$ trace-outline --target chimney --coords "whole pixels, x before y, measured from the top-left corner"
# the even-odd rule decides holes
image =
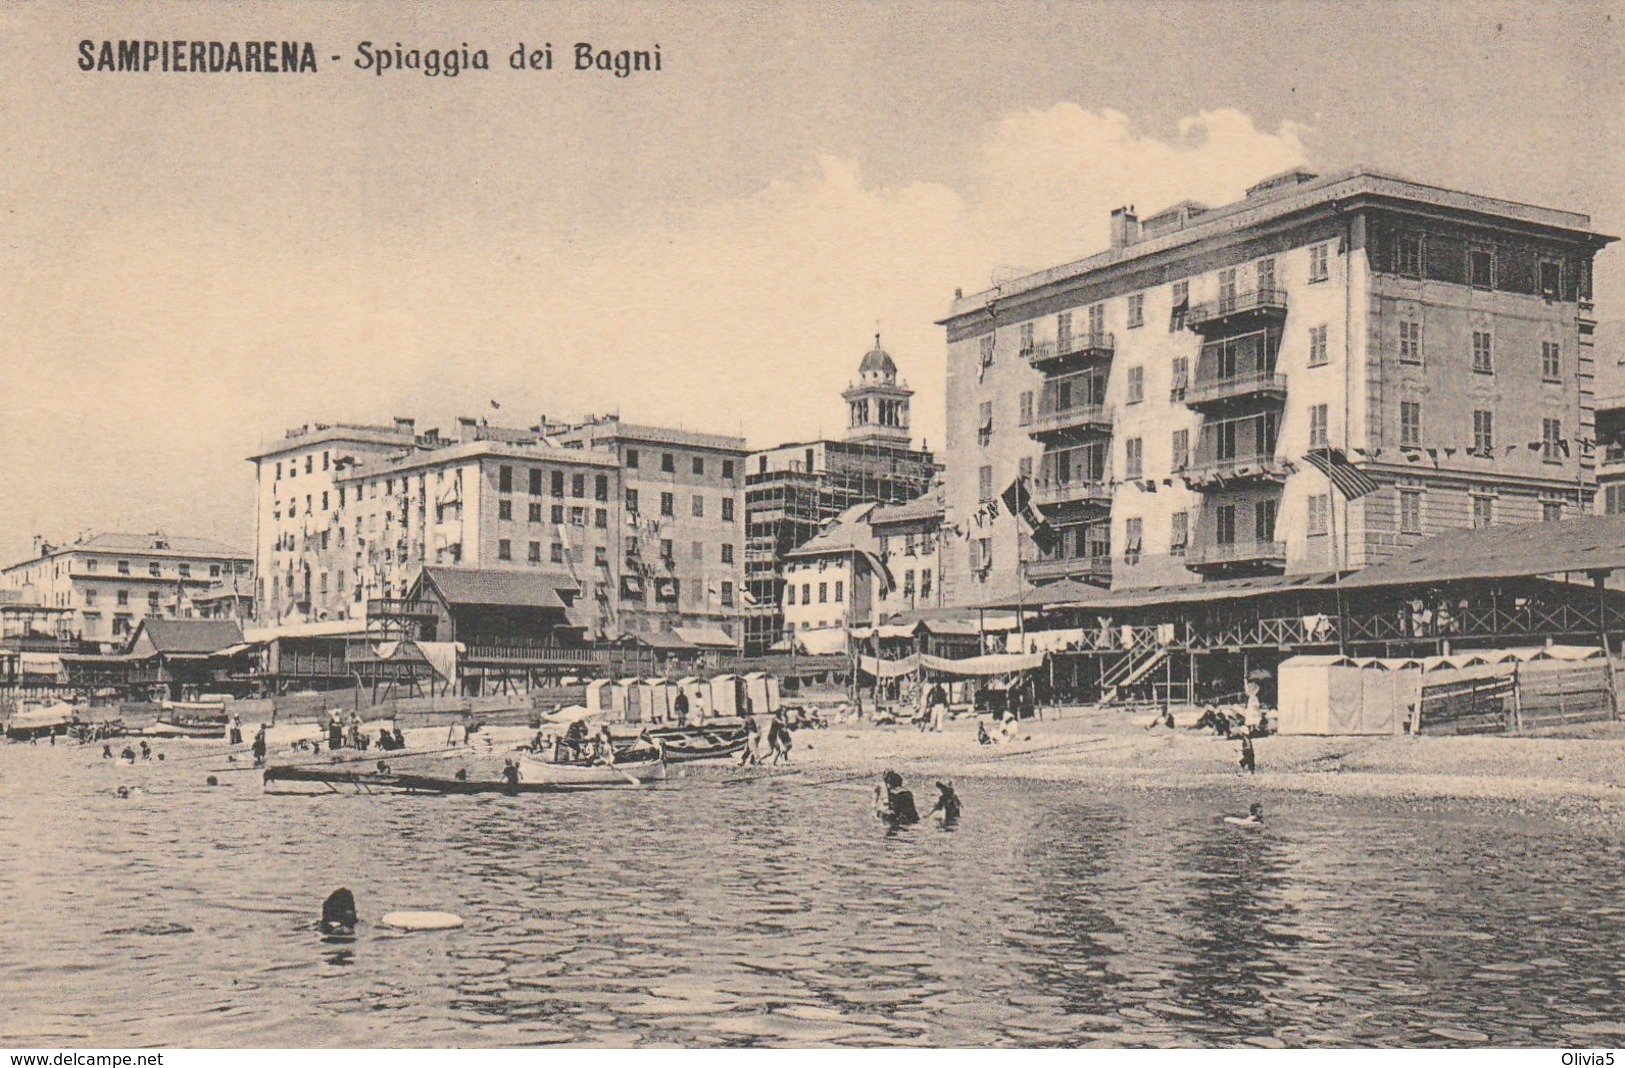
[[[478,440],[478,422],[472,417],[458,417],[458,441],[467,442]]]
[[[1131,205],[1112,210],[1110,218],[1111,233],[1110,246],[1113,250],[1125,248],[1139,240],[1139,223],[1134,207]]]
[[[395,416],[393,422],[395,431],[399,433],[415,434],[415,418]]]

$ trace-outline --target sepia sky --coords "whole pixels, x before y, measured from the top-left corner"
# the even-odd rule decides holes
[[[1428,182],[1590,214],[1604,231],[1625,232],[1624,4],[994,3],[492,5],[90,4],[34,2],[0,8],[0,560],[20,559],[35,532],[57,540],[87,529],[164,530],[250,543],[252,467],[242,459],[292,425],[313,421],[385,421],[396,413],[446,428],[461,413],[513,424],[615,409],[630,419],[745,435],[754,447],[841,431],[843,389],[877,329],[917,394],[914,423],[933,447],[941,446],[944,341],[937,326],[956,287],[983,289],[994,272],[1040,269],[1103,248],[1108,210],[1131,202],[1145,214],[1185,197],[1221,204],[1262,176],[1302,163],[1323,172],[1361,162]],[[317,75],[82,73],[76,65],[81,38],[312,39],[322,67]],[[489,50],[493,68],[451,78],[355,69],[358,43]],[[616,50],[660,48],[663,71],[622,78],[570,70],[576,41]],[[1624,249],[1598,259],[1598,317],[1616,320],[1625,301]],[[518,44],[553,44],[553,72],[513,72],[506,60]]]

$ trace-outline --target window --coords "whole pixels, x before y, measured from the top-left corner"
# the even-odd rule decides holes
[[[1493,423],[1493,412],[1486,410],[1474,410],[1473,417],[1474,452],[1485,457],[1492,455],[1494,446]]]
[[[663,453],[661,460],[661,470],[665,473],[675,473],[676,467],[674,454],[670,453]]]
[[[1144,367],[1130,367],[1127,372],[1127,403],[1136,404],[1144,401]]]
[[[810,593],[810,583],[804,582],[801,587],[801,603],[804,605],[809,605],[812,603]]]
[[[912,569],[905,572],[902,593],[904,597],[912,601],[915,597],[915,586],[916,572]]]
[[[785,603],[788,606],[794,606],[796,603],[796,588],[794,584],[786,584]]]
[[[721,563],[725,565],[732,565],[735,561],[734,551],[735,547],[733,543],[729,542],[724,542],[721,546]]]
[[[508,539],[499,539],[498,544],[498,556],[499,560],[510,561],[512,557],[511,541]]]
[[[692,475],[703,476],[705,473],[705,465],[704,458],[700,456],[693,456],[691,462]]]
[[[1310,367],[1326,365],[1328,361],[1328,348],[1327,341],[1328,327],[1324,324],[1310,328],[1309,334],[1309,352],[1308,363]]]
[[[582,506],[571,506],[569,510],[569,520],[571,525],[583,527],[587,525],[587,509]]]
[[[1561,266],[1557,261],[1549,260],[1541,260],[1539,267],[1539,283],[1542,296],[1548,300],[1560,300],[1561,288]]]
[[[1189,306],[1189,284],[1188,279],[1173,283],[1171,290],[1171,309],[1169,329],[1171,333],[1184,329]]]
[[[86,606],[92,607],[96,606],[97,602],[98,592],[96,588],[86,588],[84,592],[84,602]]]
[[[1103,339],[1105,332],[1105,305],[1097,303],[1088,308],[1089,334],[1092,342]]]
[[[993,498],[993,475],[991,466],[984,465],[979,468],[978,477],[978,499],[984,502]]]
[[[1561,501],[1551,500],[1541,501],[1542,522],[1556,522],[1561,520],[1563,516],[1563,505]]]
[[[638,490],[629,488],[625,490],[625,510],[631,513],[637,513],[639,509],[638,500]]]
[[[1402,401],[1400,407],[1400,443],[1402,447],[1421,447],[1421,401]]]
[[[551,496],[557,498],[562,498],[565,494],[565,474],[561,471],[553,471],[551,474]]]
[[[722,478],[725,480],[733,480],[735,477],[735,462],[730,459],[722,461]]]
[[[531,502],[528,507],[528,522],[534,524],[540,524],[543,520],[543,505],[539,502]]]
[[[1143,440],[1138,437],[1132,437],[1125,440],[1125,479],[1139,479],[1143,477]]]
[[[1310,411],[1309,444],[1311,448],[1324,448],[1328,446],[1328,404],[1319,404],[1311,406]]]
[[[550,547],[550,559],[552,563],[558,564],[564,562],[564,547],[562,543],[558,542],[553,542]]]
[[[498,518],[502,521],[512,521],[512,501],[504,498],[498,501]]]
[[[721,517],[723,522],[735,522],[735,500],[731,497],[723,497],[721,500]]]
[[[1237,294],[1237,272],[1235,268],[1227,268],[1219,271],[1219,307],[1221,311],[1227,311],[1233,309]]]
[[[982,336],[979,343],[980,359],[980,365],[984,369],[993,365],[996,346],[996,337],[992,333]]]
[[[668,492],[661,492],[660,515],[666,517],[671,517],[675,515],[675,497],[674,493]]]
[[[695,541],[691,543],[691,560],[695,563],[703,563],[704,555],[704,543],[699,541]]]
[[[576,473],[571,475],[571,497],[579,499],[585,498],[586,494],[586,486],[585,475],[581,473]]]
[[[209,572],[211,578],[218,578],[221,574],[221,565],[215,564],[210,565]],[[342,544],[342,536],[343,532],[342,528],[339,528],[339,533],[341,537],[341,546]]]
[[[1018,399],[1018,425],[1025,427],[1031,424],[1033,416],[1033,391],[1022,391]]]
[[[1469,284],[1474,288],[1490,290],[1493,286],[1494,262],[1493,252],[1488,249],[1471,249],[1469,255]]]
[[[1605,514],[1614,515],[1625,513],[1625,485],[1616,484],[1604,487],[1605,493]]]
[[[1068,311],[1057,314],[1057,351],[1062,354],[1071,352],[1072,338],[1072,313]]]
[[[530,494],[534,496],[540,496],[543,492],[543,472],[539,469],[530,469],[528,473],[528,489]]]
[[[1472,342],[1473,372],[1483,374],[1493,374],[1492,336],[1489,332],[1481,331],[1474,331],[1472,335]]]
[[[1309,271],[1308,282],[1313,283],[1324,282],[1329,279],[1329,246],[1323,243],[1318,245],[1311,246],[1309,250]]]
[[[1034,348],[1034,324],[1030,321],[1019,325],[1020,353],[1024,356],[1031,353]]]
[[[499,492],[506,493],[512,492],[513,476],[513,467],[506,465],[501,465],[498,472]]]
[[[282,463],[277,461],[275,468],[275,479],[279,481],[282,477]]]
[[[721,581],[721,604],[725,607],[732,607],[734,603],[734,582],[727,580]]]
[[[608,514],[607,509],[597,507],[594,511],[594,526],[598,529],[607,529],[608,525]]]
[[[1171,362],[1171,384],[1170,395],[1172,400],[1177,401],[1182,400],[1188,385],[1189,373],[1189,361],[1187,357],[1176,357]]]
[[[1559,454],[1560,450],[1566,454],[1566,443],[1562,442],[1561,420],[1556,418],[1543,418],[1542,423],[1542,458],[1545,463],[1560,463],[1562,459]]]
[[[565,506],[556,504],[551,507],[550,516],[550,521],[555,525],[562,525],[565,521]]]
[[[1399,359],[1401,363],[1418,365],[1422,364],[1421,323],[1412,321],[1401,321],[1399,325]]]
[[[159,606],[159,595],[158,591],[152,591],[148,593],[147,598],[149,609],[157,609]]]
[[[661,539],[659,549],[661,560],[669,564],[673,562],[675,558],[674,540],[670,539]]]
[[[639,453],[637,449],[627,449],[625,455],[625,466],[630,469],[639,469]]]
[[[149,574],[154,577],[160,576],[161,572],[161,565],[157,562],[151,562],[149,565]]]
[[[531,541],[528,546],[528,562],[533,563],[541,563],[541,543],[537,541]]]
[[[607,502],[609,499],[609,480],[607,476],[600,474],[595,477],[595,488],[594,499],[600,502]]]
[[[96,573],[98,569],[98,561],[94,558],[88,558],[85,562],[85,570],[89,573]]]
[[[828,582],[818,582],[818,603],[822,604],[828,601]]]
[[[1170,552],[1174,554],[1183,554],[1188,545],[1189,535],[1189,513],[1185,511],[1177,511],[1170,516]]]
[[[1128,296],[1127,328],[1137,328],[1144,326],[1144,301],[1145,297],[1142,292]]]
[[[120,589],[116,591],[115,599],[118,606],[127,606],[129,603],[129,591],[125,589]]]
[[[1033,461],[1031,457],[1023,457],[1018,462],[1018,475],[1022,480],[1030,481],[1032,477],[1032,471]]]
[[[1307,501],[1308,508],[1306,533],[1311,536],[1327,535],[1329,528],[1329,494],[1310,495]]]
[[[1401,533],[1414,534],[1422,533],[1421,511],[1423,492],[1418,489],[1402,489],[1398,491],[1399,515],[1399,528]]]
[[[1494,496],[1475,494],[1472,497],[1472,529],[1483,529],[1493,525],[1494,517]]]
[[[308,475],[313,472],[313,462],[314,458],[312,454],[305,457],[305,471]]]
[[[1275,532],[1278,503],[1274,500],[1261,500],[1256,503],[1254,508],[1255,534],[1256,540],[1261,543],[1267,543],[1275,541]]]
[[[1188,466],[1189,458],[1189,429],[1182,429],[1172,432],[1171,449],[1171,471],[1176,472],[1182,471]]]
[[[691,508],[693,517],[698,518],[703,518],[705,513],[704,506],[704,497],[698,494],[692,495]]]
[[[985,446],[990,443],[993,430],[993,419],[992,402],[989,400],[980,402],[979,408],[977,430],[977,438],[980,445]]]
[[[1560,382],[1562,376],[1560,344],[1556,342],[1542,342],[1542,377],[1545,382]]]
[[[1420,236],[1402,235],[1396,238],[1394,246],[1394,273],[1407,277],[1420,278],[1423,259],[1422,248],[1422,240]]]
[[[1138,562],[1141,555],[1143,539],[1143,519],[1136,517],[1125,519],[1125,547],[1124,558],[1126,563],[1133,564]]]
[[[177,565],[179,577],[188,579],[191,575],[190,563],[182,562]]]

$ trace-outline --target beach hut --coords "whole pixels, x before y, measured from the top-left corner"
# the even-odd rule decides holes
[[[779,681],[776,677],[763,672],[752,672],[743,676],[745,692],[749,695],[753,711],[758,714],[769,714],[777,712],[781,706]]]
[[[642,679],[635,677],[629,677],[616,681],[615,687],[620,696],[624,722],[633,723],[648,722],[648,696]]]
[[[600,713],[613,720],[624,719],[626,714],[625,692],[614,680],[598,679],[588,684],[586,688],[586,706],[595,713]]]
[[[675,685],[677,690],[686,695],[689,703],[688,722],[697,723],[709,717],[711,706],[711,686],[707,680],[691,676],[677,680]]]
[[[734,717],[740,714],[740,680],[738,676],[730,674],[722,674],[712,678],[710,683],[711,695],[709,706],[717,717]]]
[[[674,718],[673,707],[677,687],[669,680],[658,677],[645,678],[642,688],[649,722],[660,724],[671,722]]]
[[[1405,733],[1411,712],[1421,699],[1423,664],[1409,659],[1354,658],[1338,655],[1304,655],[1288,658],[1279,667],[1277,729],[1282,735],[1395,735]]]

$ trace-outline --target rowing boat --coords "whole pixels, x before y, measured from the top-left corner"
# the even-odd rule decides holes
[[[724,759],[736,756],[743,750],[748,740],[749,731],[742,727],[727,727],[715,728],[690,727],[655,730],[648,733],[660,744],[667,763],[685,763],[711,759]]]
[[[519,764],[521,784],[543,784],[558,787],[582,787],[643,785],[663,780],[665,776],[665,762],[658,750],[644,750],[633,752],[617,753],[615,762],[610,764],[581,761],[551,762],[527,754],[520,757]]]

